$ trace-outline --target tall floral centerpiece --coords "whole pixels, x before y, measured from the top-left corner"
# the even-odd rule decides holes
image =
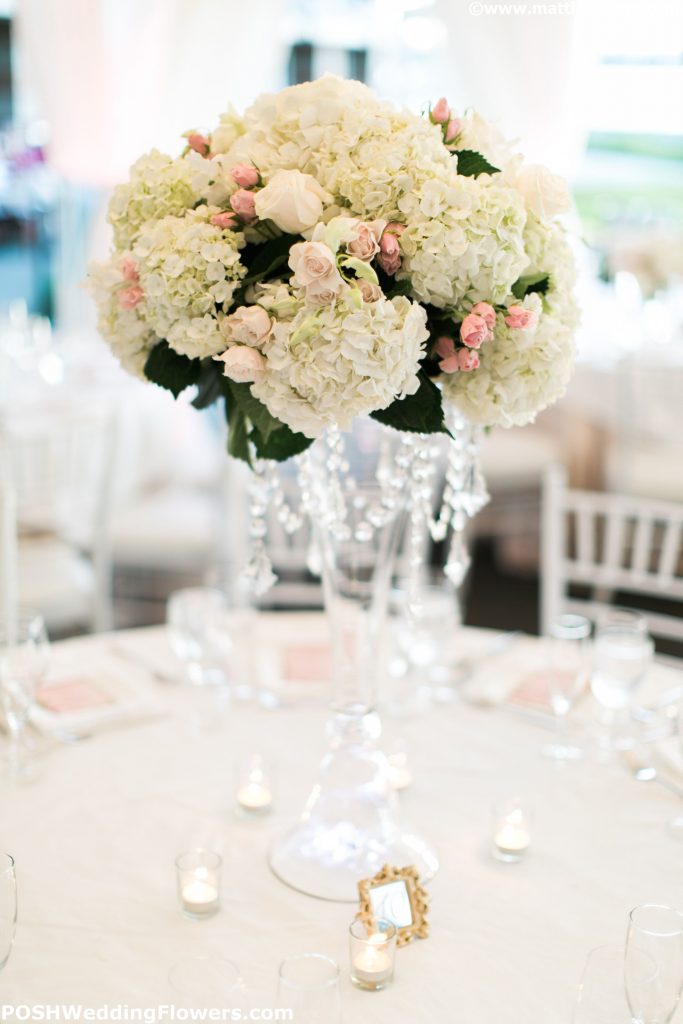
[[[248,569],[258,592],[272,581],[265,544],[267,503],[273,502],[286,529],[297,530],[305,512],[314,520],[328,608],[332,616],[336,682],[330,753],[301,820],[273,849],[273,870],[292,885],[328,898],[354,898],[357,879],[371,874],[384,861],[418,863],[426,877],[437,865],[431,849],[399,823],[377,742],[379,728],[374,709],[377,639],[402,515],[409,512],[415,554],[425,529],[442,538],[450,527],[456,539],[447,568],[456,580],[463,572],[462,528],[487,498],[476,464],[476,430],[482,426],[526,424],[564,392],[571,373],[576,316],[573,260],[557,215],[569,208],[565,183],[540,166],[526,165],[494,128],[473,111],[458,114],[443,97],[423,116],[392,107],[360,83],[329,77],[261,97],[240,117],[230,109],[211,132],[189,131],[182,154],[174,158],[153,150],[133,165],[129,182],[116,188],[108,208],[115,241],[110,259],[91,268],[90,287],[99,308],[99,329],[126,370],[178,394],[194,385],[198,409],[222,401],[228,421],[228,451],[255,468],[251,502],[254,555]],[[373,486],[358,486],[343,435],[366,416],[388,431],[378,447]],[[441,512],[433,517],[431,492],[438,435],[452,439]],[[298,461],[302,508],[289,507],[273,467],[292,456]]]

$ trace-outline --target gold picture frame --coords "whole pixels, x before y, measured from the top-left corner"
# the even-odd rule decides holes
[[[397,930],[397,946],[404,946],[415,938],[426,938],[429,933],[429,925],[426,917],[429,900],[429,895],[421,884],[417,868],[413,866],[399,868],[386,865],[372,878],[363,880],[358,883],[360,906],[358,917],[370,923],[382,918],[392,921]],[[385,894],[377,891],[382,889],[386,889]]]

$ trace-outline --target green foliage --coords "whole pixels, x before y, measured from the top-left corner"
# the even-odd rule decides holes
[[[420,385],[415,394],[396,400],[385,409],[371,413],[372,418],[397,430],[427,434],[434,433],[449,433],[444,421],[441,391],[422,369],[419,374]]]
[[[191,359],[172,350],[166,341],[162,339],[151,351],[144,366],[144,373],[148,380],[172,392],[176,398],[188,387],[198,382],[202,368],[200,359]]]
[[[465,149],[453,151],[457,158],[457,172],[459,175],[476,177],[480,174],[485,173],[491,174],[498,173],[500,169],[490,164],[481,154],[472,150]]]

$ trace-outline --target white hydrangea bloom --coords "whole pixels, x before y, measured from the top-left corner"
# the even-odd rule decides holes
[[[403,219],[407,227],[399,240],[404,262],[397,278],[409,280],[414,297],[442,308],[454,308],[479,301],[500,302],[505,298],[528,261],[524,249],[523,237],[526,215],[521,198],[516,190],[493,184],[483,184],[478,179],[457,177],[451,172],[447,181],[427,183],[404,204]]]
[[[120,268],[121,259],[129,255],[125,253],[116,255],[105,262],[91,264],[88,270],[87,288],[97,304],[98,312],[98,329],[125,370],[144,380],[143,370],[149,353],[159,339],[150,328],[145,319],[144,301],[132,309],[121,308],[118,297],[119,292],[128,285]]]
[[[524,235],[529,261],[523,272],[524,276],[541,273],[549,275],[549,289],[542,298],[536,294],[527,295],[522,305],[538,313],[538,324],[531,330],[510,329],[504,324],[504,314],[498,314],[493,338],[479,348],[480,367],[474,372],[445,375],[441,378],[445,397],[453,401],[472,422],[485,425],[520,426],[533,421],[537,413],[557,400],[564,394],[573,370],[575,351],[572,335],[579,318],[573,291],[575,271],[573,258],[561,227],[554,223],[543,223],[530,214]],[[510,294],[505,305],[517,302]]]
[[[145,294],[146,316],[149,324],[158,336],[166,339],[174,351],[192,357],[205,357],[220,352],[225,346],[220,330],[220,323],[246,270],[239,257],[239,249],[245,244],[242,233],[212,225],[209,218],[219,211],[215,208],[202,206],[182,217],[169,216],[149,223],[142,231],[133,249],[140,276],[140,284]]]
[[[129,181],[115,188],[109,203],[108,218],[113,228],[116,247],[126,249],[131,247],[143,226],[149,221],[170,215],[179,216],[186,210],[192,207],[200,196],[202,187],[208,186],[207,169],[211,163],[192,151],[182,158],[174,159],[156,149],[140,158],[132,167]]]
[[[252,386],[252,394],[263,402],[274,416],[309,437],[319,436],[327,425],[335,423],[347,430],[355,417],[385,408],[396,398],[415,393],[419,385],[417,373],[427,336],[425,311],[420,306],[403,297],[363,303],[356,289],[348,288],[335,304],[315,310],[302,309],[291,322],[275,323],[271,339],[262,347],[267,360],[266,374]]]
[[[507,140],[495,125],[485,119],[474,110],[468,110],[461,120],[461,130],[457,138],[457,149],[464,149],[473,151],[482,155],[498,170],[503,171],[515,157],[514,144]]]

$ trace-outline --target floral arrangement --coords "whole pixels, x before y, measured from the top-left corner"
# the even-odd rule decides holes
[[[475,424],[510,426],[527,422],[564,392],[573,364],[572,334],[577,318],[572,257],[556,215],[569,208],[565,183],[540,166],[526,166],[495,129],[472,111],[458,117],[442,97],[423,118],[379,100],[361,83],[328,77],[259,98],[241,119],[231,109],[210,134],[188,132],[184,151],[178,159],[153,151],[133,165],[129,182],[116,188],[108,208],[115,248],[108,262],[91,267],[89,284],[99,308],[99,329],[125,368],[178,394],[196,384],[198,408],[224,399],[229,425],[229,452],[248,461],[252,455],[280,460],[302,451],[332,423],[345,430],[356,416],[367,414],[397,429],[427,433],[444,432],[444,402],[452,402]]]

